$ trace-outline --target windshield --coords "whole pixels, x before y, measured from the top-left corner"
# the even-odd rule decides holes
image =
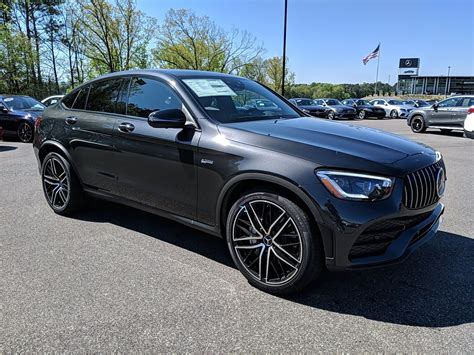
[[[368,102],[370,101],[364,100],[357,100],[357,105],[372,105],[372,103]]]
[[[5,97],[3,100],[8,107],[13,110],[43,110],[46,106],[41,103],[38,101],[30,97],[26,96],[13,96],[11,97]]]
[[[403,104],[402,101],[398,100],[390,100],[387,102],[391,105],[401,105]]]
[[[298,105],[305,106],[309,106],[314,105],[314,104],[313,100],[307,99],[299,99],[301,100],[296,100],[297,104]]]
[[[342,105],[341,102],[335,99],[327,99],[329,100],[325,100],[326,104],[330,106],[341,105]]]
[[[300,117],[300,115],[280,98],[258,83],[243,78],[223,77],[201,77],[197,78],[187,78],[181,79],[184,83],[192,92],[210,117],[221,123],[231,123],[243,121],[247,121],[271,119],[294,118]]]
[[[419,106],[428,106],[431,104],[427,102],[422,100],[418,100],[417,103]]]

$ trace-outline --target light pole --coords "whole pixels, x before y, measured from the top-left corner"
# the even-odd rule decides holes
[[[447,78],[446,82],[445,91],[445,97],[447,97],[448,88],[450,75],[450,71],[451,67],[449,65],[448,67]]]
[[[284,23],[283,44],[283,50],[282,71],[282,96],[286,95],[285,94],[285,84],[286,56],[286,42],[287,22],[287,0],[285,0],[284,11]]]

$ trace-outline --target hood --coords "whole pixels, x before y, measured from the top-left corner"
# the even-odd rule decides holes
[[[325,108],[324,106],[316,105],[300,105],[298,106],[300,109],[313,110],[324,110]]]
[[[354,108],[349,106],[343,105],[331,105],[329,106],[328,104],[328,107],[333,108],[337,110],[347,110],[347,109],[351,110],[355,110]]]
[[[399,108],[408,110],[412,110],[415,109],[415,106],[409,105],[394,105],[397,106]]]
[[[311,118],[302,117],[302,118],[282,120],[270,120],[234,123],[219,126],[219,130],[227,139],[268,149],[315,162],[315,167],[322,166],[383,174],[391,176],[402,176],[408,173],[434,163],[436,158],[435,151],[431,148],[394,134],[366,127]]]
[[[45,110],[41,109],[37,109],[33,110],[16,110],[12,111],[13,114],[22,116],[26,118],[30,118],[35,119],[40,116],[43,112]]]
[[[376,111],[380,111],[384,110],[383,108],[370,105],[357,105],[357,108],[360,109],[370,109]]]

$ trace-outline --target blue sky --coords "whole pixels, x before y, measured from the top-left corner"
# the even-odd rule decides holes
[[[341,83],[374,82],[377,62],[373,59],[365,67],[361,60],[381,42],[379,80],[387,82],[389,74],[394,84],[398,69],[399,57],[420,57],[420,75],[446,75],[447,67],[451,65],[451,75],[474,75],[474,0],[288,0],[288,20],[287,53],[290,68],[296,75],[296,83],[324,82]],[[284,0],[137,0],[138,8],[161,22],[169,8],[189,8],[199,15],[206,15],[225,29],[237,28],[246,30],[256,36],[266,49],[265,58],[282,54],[283,12]]]

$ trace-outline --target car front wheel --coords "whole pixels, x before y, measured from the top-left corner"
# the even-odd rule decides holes
[[[335,114],[334,111],[330,111],[328,114],[328,116],[327,116],[329,120],[333,120],[335,118]]]
[[[227,243],[233,259],[238,268],[251,284],[264,291],[276,294],[283,294],[292,293],[302,289],[318,278],[324,270],[324,254],[320,236],[312,232],[309,217],[301,208],[287,198],[272,193],[262,192],[248,193],[235,202],[228,215],[226,230]]]
[[[364,119],[366,116],[366,112],[363,110],[361,110],[358,115],[359,120],[360,119]]]
[[[59,154],[53,152],[46,155],[42,164],[41,175],[44,194],[48,203],[55,213],[63,215],[67,215],[80,209],[86,201],[86,198],[79,181],[68,161]]]
[[[394,119],[398,118],[398,114],[397,109],[396,111],[395,109],[390,112],[390,116],[393,120]]]
[[[411,128],[414,133],[421,133],[425,131],[426,129],[424,121],[422,117],[420,116],[416,116],[412,118],[410,125]]]

